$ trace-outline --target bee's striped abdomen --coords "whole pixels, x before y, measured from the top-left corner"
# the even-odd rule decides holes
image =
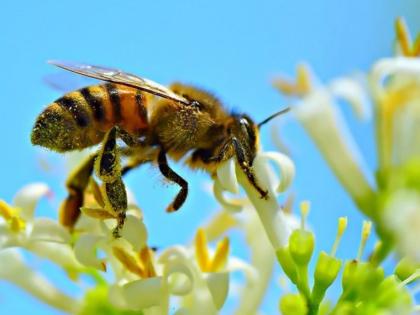
[[[148,127],[147,114],[147,102],[144,93],[135,88],[109,83],[98,85],[90,86],[68,93],[51,104],[40,114],[33,129],[31,139],[33,143],[61,152],[85,148],[99,143],[109,129],[116,125],[133,135],[139,135],[144,134]]]

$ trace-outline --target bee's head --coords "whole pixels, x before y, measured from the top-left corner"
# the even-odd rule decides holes
[[[231,135],[235,138],[238,145],[240,146],[245,159],[251,166],[254,159],[259,146],[259,130],[261,126],[262,126],[272,119],[288,111],[290,108],[286,108],[270,116],[261,122],[257,124],[248,116],[244,114],[234,114],[232,115],[234,119],[230,127],[230,131]]]

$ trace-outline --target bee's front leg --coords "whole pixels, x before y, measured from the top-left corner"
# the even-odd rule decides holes
[[[261,188],[258,184],[254,173],[251,165],[251,161],[247,161],[245,153],[244,150],[239,141],[235,138],[232,139],[238,163],[250,182],[259,193],[261,198],[263,199],[267,199],[268,197],[268,191]]]
[[[101,180],[103,182],[102,189],[102,193],[106,209],[117,215],[118,219],[117,225],[114,231],[115,237],[119,237],[119,232],[123,225],[125,220],[125,214],[127,207],[127,198],[125,186],[122,180],[120,158],[117,144],[118,128],[114,127],[109,131],[108,131],[103,140],[102,146],[96,158],[94,166],[96,174]]]

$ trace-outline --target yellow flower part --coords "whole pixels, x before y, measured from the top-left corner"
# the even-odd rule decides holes
[[[294,82],[289,79],[285,78],[279,77],[274,80],[273,85],[279,90],[286,95],[293,96],[303,96],[309,93],[312,89],[312,85],[311,81],[310,72],[307,66],[302,64],[303,65],[298,65],[296,72],[296,81]]]
[[[420,56],[420,34],[418,34],[416,39],[414,43],[412,43],[411,37],[408,29],[404,19],[400,17],[396,21],[395,25],[396,35],[396,39],[400,49],[403,56],[408,57],[416,57]]]
[[[114,255],[128,271],[137,275],[142,278],[151,278],[156,277],[156,273],[153,262],[152,255],[152,250],[146,246],[141,249],[137,256],[136,256],[129,252],[125,248],[118,246],[113,246],[112,249]]]
[[[420,99],[420,89],[418,84],[414,81],[403,84],[395,84],[387,87],[384,94],[378,99],[379,104],[378,109],[378,131],[379,139],[378,139],[381,151],[379,156],[383,158],[381,165],[385,166],[389,166],[393,150],[393,136],[395,129],[395,118],[398,113],[403,111],[404,108],[413,100]]]
[[[25,229],[26,225],[25,221],[19,216],[18,211],[17,209],[11,206],[4,201],[0,199],[0,216],[4,218],[7,223],[12,231],[17,232],[21,231]]]
[[[226,237],[221,241],[217,244],[217,247],[213,257],[211,259],[208,249],[208,244],[206,236],[204,231],[202,228],[198,228],[195,240],[195,251],[197,262],[199,267],[202,272],[217,272],[222,270],[226,265],[229,253],[230,247],[229,241],[227,237]]]

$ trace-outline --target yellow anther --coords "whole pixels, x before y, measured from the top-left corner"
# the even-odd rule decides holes
[[[413,46],[413,55],[417,57],[420,57],[420,32],[417,36],[417,37]]]
[[[148,247],[146,246],[141,249],[139,253],[140,263],[142,264],[144,272],[145,272],[145,277],[152,278],[150,277],[154,277],[157,275],[154,267],[153,260],[153,251]]]
[[[301,229],[305,229],[305,225],[306,219],[309,213],[310,209],[310,202],[308,201],[303,201],[300,203],[301,221]]]
[[[116,246],[115,245],[112,249],[114,255],[121,263],[127,270],[143,278],[144,278],[146,274],[145,271],[134,256],[126,251],[126,250],[120,247]]]
[[[296,84],[298,88],[298,89],[302,95],[309,93],[312,87],[311,81],[310,74],[308,67],[302,64],[299,64],[297,68],[297,77]]]
[[[197,231],[195,239],[195,253],[197,261],[199,266],[202,271],[206,271],[208,270],[209,262],[209,255],[207,247],[207,241],[205,233],[203,229],[199,228]]]
[[[284,94],[292,96],[303,96],[311,91],[312,87],[309,69],[304,65],[298,65],[296,72],[296,82],[293,82],[292,80],[280,77],[274,80],[273,85]]]
[[[216,251],[212,260],[210,263],[208,271],[211,272],[216,272],[222,270],[225,266],[227,262],[229,254],[230,247],[230,243],[228,238],[226,237],[221,241],[217,244],[217,246]]]
[[[409,34],[407,26],[403,18],[399,17],[396,21],[395,25],[396,37],[398,43],[400,47],[401,51],[404,56],[410,56],[411,54],[411,41],[410,34]]]
[[[25,229],[26,225],[25,221],[20,218],[16,216],[14,217],[12,217],[9,222],[9,225],[12,231],[17,232],[19,232]]]
[[[340,217],[338,221],[338,227],[335,241],[334,242],[331,252],[331,256],[335,256],[337,250],[343,234],[347,227],[348,220],[347,217]]]
[[[357,260],[361,260],[364,250],[365,246],[371,232],[372,222],[370,221],[364,221],[363,224],[361,236],[361,241],[358,252]]]
[[[11,219],[12,217],[16,216],[16,210],[4,201],[2,200],[0,200],[0,216],[4,218],[7,221]]]
[[[400,48],[403,55],[407,57],[415,57],[420,55],[420,34],[418,35],[414,44],[413,45],[411,37],[407,26],[403,18],[399,17],[396,21],[395,25],[396,37],[397,42]]]

